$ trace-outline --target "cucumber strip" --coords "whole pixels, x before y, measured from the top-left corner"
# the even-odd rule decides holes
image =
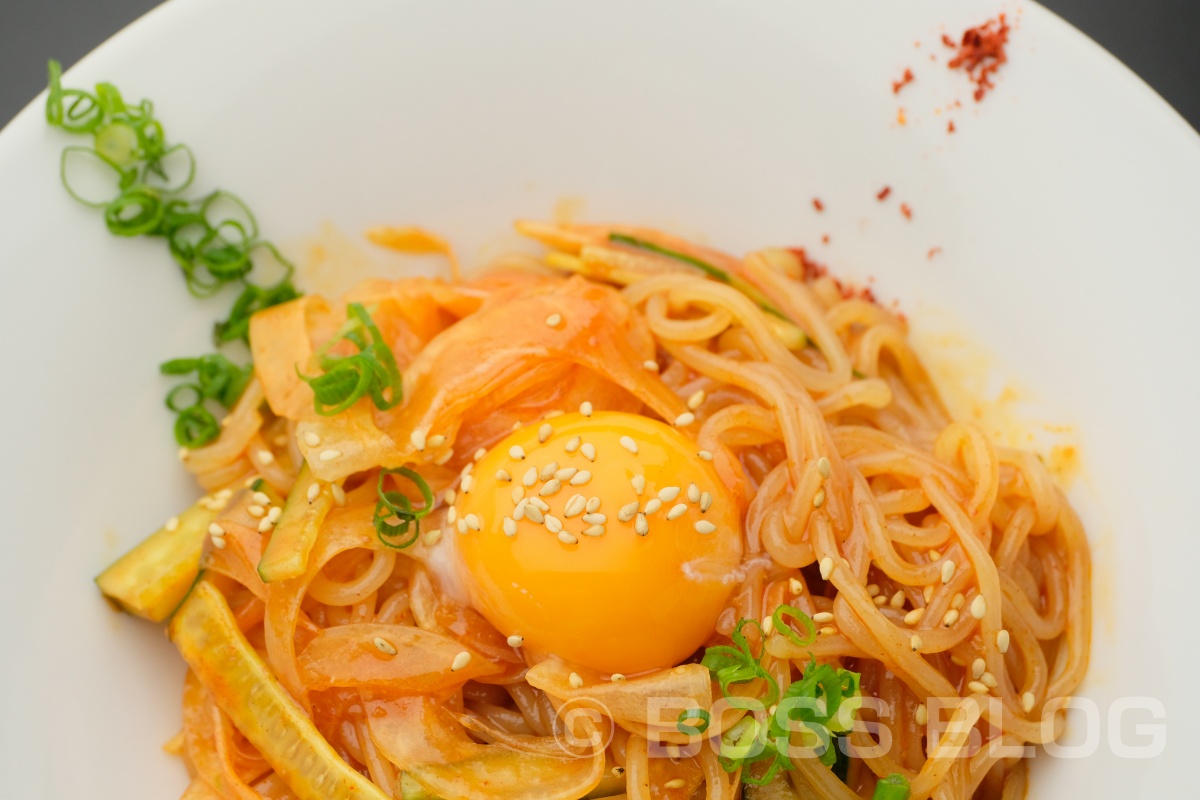
[[[333,497],[329,484],[316,482],[306,462],[301,470],[284,506],[282,514],[276,524],[258,567],[259,575],[265,583],[292,579],[305,573],[312,548],[320,528],[333,505]],[[310,487],[315,483],[319,488],[313,499],[309,500]]]

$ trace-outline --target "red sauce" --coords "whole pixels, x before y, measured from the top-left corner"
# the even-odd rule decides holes
[[[825,244],[829,244],[830,242],[830,235],[825,233],[822,237],[822,243]]]
[[[893,81],[892,88],[894,94],[898,94],[903,88],[914,80],[914,76],[910,68],[906,68],[902,77],[899,81]]]
[[[927,254],[928,259],[931,260],[936,256],[942,252],[942,249],[939,245],[934,247],[930,248]]]
[[[904,218],[911,220],[912,218],[912,211],[907,203],[901,203],[900,208],[901,213],[906,217]]]
[[[957,53],[948,63],[949,68],[965,70],[975,86],[974,98],[978,103],[994,86],[991,78],[1007,60],[1006,48],[1010,29],[1003,13],[995,19],[989,20],[983,25],[967,29],[962,35],[961,42],[956,44],[947,36],[943,35],[943,42],[949,47],[957,49]]]
[[[952,119],[948,122],[947,131],[949,133],[953,133],[956,131],[956,127]]]
[[[816,211],[821,212],[824,210],[824,205],[822,201],[818,198],[813,198],[812,204]]]
[[[884,201],[890,195],[891,191],[891,186],[884,186],[876,195],[876,199],[879,201]]]
[[[808,282],[824,277],[829,274],[826,266],[810,258],[804,248],[791,248],[790,252],[800,261],[803,273],[803,279]],[[877,299],[869,286],[857,287],[846,284],[834,276],[832,279],[843,297],[847,299],[856,298],[878,304]]]

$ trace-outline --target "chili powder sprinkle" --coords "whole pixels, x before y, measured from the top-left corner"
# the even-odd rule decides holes
[[[992,79],[1000,66],[1007,62],[1006,47],[1010,30],[1003,13],[998,18],[989,20],[982,25],[967,29],[957,44],[947,36],[943,35],[943,43],[949,47],[957,49],[957,53],[948,63],[949,69],[963,69],[975,85],[974,98],[977,102],[982,100],[989,90],[995,88]]]

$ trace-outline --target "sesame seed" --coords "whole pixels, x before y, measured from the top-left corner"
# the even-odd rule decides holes
[[[165,522],[164,528],[168,531],[176,531],[179,525],[179,520],[177,516],[172,516]]]
[[[486,449],[480,446],[473,454],[473,461],[478,461],[482,459],[486,454]]]
[[[639,504],[636,500],[621,507],[618,512],[617,517],[620,522],[628,522],[636,516],[639,508]]]
[[[543,481],[547,481],[554,477],[559,468],[557,462],[550,462],[549,464],[541,468],[537,476]]]
[[[513,445],[509,450],[509,455],[512,459],[520,461],[525,459],[526,455],[524,449],[518,445]]]
[[[987,607],[986,601],[983,595],[979,593],[972,602],[970,609],[971,616],[975,619],[980,620],[986,615]]]
[[[227,543],[223,537],[215,536],[211,537],[211,541],[214,547],[218,549],[224,549]]]
[[[1024,692],[1021,698],[1021,707],[1025,713],[1029,713],[1036,703],[1036,699],[1032,692]]]
[[[472,657],[470,653],[466,651],[462,651],[457,654],[454,659],[451,666],[451,671],[458,671],[466,667],[471,661]]]
[[[704,390],[698,390],[689,397],[687,401],[687,405],[690,410],[697,410],[705,400],[706,394]]]
[[[581,439],[579,436],[575,436],[568,440],[565,446],[565,451],[568,453],[573,453],[580,447]]]
[[[567,502],[564,507],[564,517],[569,518],[582,514],[586,507],[586,500],[582,494],[574,494]]]
[[[960,612],[951,608],[944,614],[942,621],[942,625],[947,628],[953,626],[959,619]]]
[[[774,626],[774,617],[769,615],[762,620],[761,627],[764,633],[768,636],[773,635],[775,631]]]
[[[591,525],[602,525],[606,523],[607,519],[606,515],[601,513],[590,513],[584,515],[582,519],[584,523]]]
[[[263,533],[269,532],[273,528],[274,524],[271,520],[267,518],[263,518],[259,523],[258,528],[258,532]]]
[[[934,593],[934,587],[931,585],[926,585],[922,591],[922,595],[925,603],[929,604],[931,600]]]
[[[594,445],[590,443],[583,443],[580,448],[580,452],[590,461],[595,461],[596,457],[596,450]]]
[[[514,634],[507,637],[507,642],[511,648],[519,648],[523,646],[524,642],[524,637],[518,634]]]
[[[266,506],[271,504],[271,500],[269,496],[263,492],[259,491],[253,492],[252,498],[254,502],[260,505]]]
[[[521,499],[517,504],[514,510],[513,515],[514,520],[519,521],[525,517],[525,513],[528,506],[526,499]]]
[[[965,602],[965,596],[961,593],[955,593],[952,598],[951,603],[951,607],[955,609],[961,609]]]
[[[315,502],[320,493],[320,487],[317,482],[313,482],[308,488],[306,495],[309,503]]]
[[[538,438],[539,443],[544,443],[553,435],[554,429],[550,423],[544,423],[539,427]]]
[[[589,513],[596,513],[601,507],[602,503],[601,498],[597,496],[593,496],[588,499],[586,503],[585,510]]]
[[[632,454],[638,454],[638,445],[630,436],[626,435],[619,438],[619,442],[621,446]]]
[[[306,431],[304,434],[304,440],[307,446],[316,448],[321,444],[321,438],[315,431]]]
[[[956,563],[951,560],[947,560],[942,563],[941,572],[941,578],[943,585],[950,583],[954,576],[956,569]]]
[[[1005,629],[1001,629],[996,636],[996,642],[997,648],[1002,655],[1007,653],[1010,645],[1010,635],[1009,631]]]
[[[563,529],[563,522],[557,517],[550,514],[545,515],[544,523],[547,529],[552,533],[560,533]]]
[[[919,608],[909,611],[904,617],[904,623],[910,626],[916,625],[920,620],[924,612],[924,608]]]
[[[705,513],[711,506],[713,498],[710,492],[703,492],[700,499],[700,509],[702,513]]]
[[[182,461],[186,460],[189,456],[190,452],[188,448],[184,447],[180,447],[177,453],[178,459]]]
[[[995,676],[990,672],[985,671],[978,680],[990,689],[994,689],[998,687],[998,682]]]
[[[473,531],[480,531],[482,527],[481,519],[475,514],[472,513],[465,515],[464,520],[468,528]]]
[[[973,693],[986,694],[990,693],[988,687],[980,681],[972,681],[968,683],[967,688]]]
[[[536,467],[530,467],[523,477],[522,482],[524,486],[531,487],[538,481],[538,471]]]
[[[662,507],[662,501],[657,498],[651,498],[645,505],[643,512],[648,515],[655,513]]]
[[[684,515],[687,511],[687,505],[683,503],[679,503],[674,506],[668,511],[666,516],[667,520],[671,521],[675,520]]]
[[[926,705],[922,703],[918,705],[915,714],[915,720],[918,725],[924,727],[928,722],[928,713]]]
[[[529,504],[534,506],[543,512],[549,512],[550,507],[546,502],[538,497],[531,497],[528,501]]]
[[[921,637],[917,635],[913,635],[910,639],[910,647],[912,652],[918,652],[921,648],[923,644]]]
[[[513,425],[511,430],[514,432],[521,430],[522,424],[520,421],[515,421]]]
[[[583,532],[585,535],[594,537],[602,535],[606,532],[605,526],[597,524],[598,525],[592,525],[584,529]]]
[[[825,489],[819,489],[814,496],[812,502],[814,508],[820,508],[824,504],[826,497]]]
[[[694,529],[697,533],[704,534],[710,534],[716,531],[716,526],[712,523],[706,520],[701,520],[694,523]]]
[[[261,518],[266,515],[266,510],[262,505],[253,504],[247,507],[247,511],[253,518]]]
[[[283,512],[283,507],[276,506],[269,509],[267,512],[266,518],[273,524],[279,520]]]
[[[986,670],[986,661],[982,658],[976,658],[972,664],[971,670],[972,678],[976,680],[980,678]]]
[[[827,556],[821,559],[819,565],[820,575],[823,580],[828,580],[832,573],[834,564],[831,558]]]
[[[869,596],[874,597],[879,596],[881,591],[879,585],[873,583],[866,586]]]
[[[255,454],[260,464],[266,465],[272,463],[275,459],[274,454],[268,450],[260,450]]]
[[[578,471],[578,469],[574,467],[568,467],[562,468],[554,472],[553,477],[558,479],[561,481],[569,481]]]
[[[645,488],[645,477],[641,474],[632,476],[631,480],[631,484],[636,494],[640,496],[643,492]]]
[[[676,778],[668,781],[663,784],[664,788],[669,789],[678,789],[683,788],[686,784],[685,780],[681,778]]]
[[[667,503],[676,499],[679,495],[681,491],[680,487],[676,486],[670,486],[662,488],[658,493],[658,497],[662,502]]]
[[[579,472],[570,479],[569,484],[573,486],[578,486],[583,485],[590,481],[592,475],[590,471],[584,470]]]
[[[584,682],[580,675],[571,671],[568,681],[571,688],[579,688],[583,686]]]
[[[461,480],[460,486],[463,493],[468,495],[473,487],[474,479],[472,475],[466,475]]]
[[[557,537],[561,543],[571,545],[578,544],[578,538],[569,532],[564,530],[557,531]]]
[[[466,522],[464,518],[459,518],[457,521],[457,529],[460,534],[466,534],[469,530]]]
[[[397,655],[397,649],[387,640],[381,637],[374,637],[374,646],[382,653],[389,656],[393,656]]]
[[[521,502],[524,496],[523,486],[513,486],[510,496],[514,504]]]
[[[825,626],[820,628],[818,632],[822,635],[832,635],[836,633],[836,628],[832,626]]]
[[[877,607],[881,607],[887,604],[888,600],[887,596],[879,595],[874,598],[874,602]]]
[[[319,460],[323,462],[328,462],[340,458],[342,455],[341,451],[334,449],[325,449],[319,455]]]
[[[515,520],[509,516],[504,516],[502,523],[502,529],[505,535],[511,537],[516,535],[517,531],[517,525]]]
[[[446,443],[446,436],[441,434],[437,434],[429,437],[427,441],[428,446],[436,448],[440,447]]]
[[[544,484],[539,491],[539,496],[546,497],[552,495],[560,490],[562,486],[561,482],[557,479],[551,479]]]
[[[656,361],[652,360],[645,360],[642,365],[645,370],[657,372],[659,371],[659,365]]]
[[[794,595],[800,595],[803,591],[803,584],[798,578],[789,578],[789,590]]]
[[[453,457],[454,453],[453,447],[445,451],[437,457],[434,461],[435,464],[440,466],[445,464]]]
[[[614,673],[610,676],[610,680],[617,683],[625,681],[625,675],[621,673]],[[624,769],[620,767],[614,767],[613,774],[624,774]]]
[[[226,502],[231,498],[233,493],[231,489],[225,488],[215,493],[214,497],[217,501]]]
[[[546,318],[545,321],[546,325],[553,328],[558,327],[562,322],[562,315],[558,313],[553,313]]]
[[[929,560],[936,561],[940,559],[942,555],[940,551],[936,549],[932,549],[928,551]]]
[[[458,518],[458,514],[456,506],[450,506],[447,512],[446,516],[446,520],[448,524],[455,524]]]
[[[224,536],[226,532],[222,526],[215,522],[209,525],[208,531],[212,536],[219,537]]]
[[[695,415],[690,412],[686,412],[676,417],[674,422],[675,426],[682,427],[689,426],[695,422]]]
[[[713,461],[713,455],[710,451],[704,450],[700,450],[697,454],[700,459],[707,461]]]
[[[590,417],[593,412],[593,406],[591,402],[585,401],[579,406],[579,413],[586,417]]]
[[[410,441],[417,450],[422,452],[425,450],[427,442],[425,430],[418,428],[413,430],[410,436]]]
[[[526,517],[536,524],[543,524],[545,521],[545,517],[542,511],[532,504],[526,504],[524,507],[524,513]]]
[[[892,607],[898,609],[902,608],[905,604],[906,598],[902,590],[897,590],[891,598],[889,602]]]
[[[817,462],[817,470],[823,479],[829,479],[832,474],[831,463],[827,456],[821,456]]]
[[[494,478],[496,482],[506,483],[512,481],[512,476],[507,470],[499,469],[495,474]]]
[[[641,536],[644,536],[648,534],[648,523],[644,515],[645,514],[637,513],[635,520],[635,533]]]
[[[812,619],[814,623],[821,624],[832,622],[834,618],[833,614],[830,612],[820,612],[813,614]]]

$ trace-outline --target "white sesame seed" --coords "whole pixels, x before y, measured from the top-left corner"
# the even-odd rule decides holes
[[[321,442],[321,437],[315,432],[310,430],[305,432],[303,436],[306,445],[313,448],[318,447]]]
[[[563,530],[563,524],[561,520],[555,516],[550,514],[545,515],[544,523],[547,529],[552,533],[558,533]]]
[[[210,540],[214,546],[218,549],[224,549],[226,546],[226,540],[221,536],[213,536]]]
[[[967,688],[973,693],[988,694],[989,690],[986,685],[979,681],[972,681],[967,684]]]
[[[538,474],[539,479],[543,481],[547,481],[554,477],[559,467],[557,462],[550,462],[549,464],[541,468]]]
[[[636,494],[640,496],[643,492],[645,488],[645,477],[641,474],[636,474],[631,479],[631,484]]]
[[[925,603],[929,604],[933,595],[934,591],[934,587],[931,585],[926,585],[922,591],[922,595]]]
[[[701,498],[701,493],[698,486],[693,482],[688,485],[686,492],[686,497],[689,503],[698,503]]]
[[[458,671],[466,667],[471,662],[472,658],[471,654],[465,650],[456,655],[452,663],[451,668],[452,671]]]
[[[397,649],[387,640],[381,637],[375,637],[373,641],[375,646],[378,650],[386,655],[391,656],[397,655]]]
[[[606,515],[601,513],[590,513],[585,515],[581,518],[583,522],[590,525],[602,525],[606,523],[607,519]]]
[[[487,452],[485,448],[481,447],[474,452],[472,457],[473,461],[479,461],[485,456]]]
[[[580,448],[580,452],[590,461],[595,461],[596,457],[596,450],[594,445],[590,443],[583,443]]]
[[[554,429],[552,425],[548,423],[544,423],[539,427],[538,438],[539,443],[543,443],[549,439],[553,435]]]
[[[813,498],[812,502],[813,508],[819,508],[825,503],[826,495],[825,490],[822,488],[817,491]]]
[[[512,481],[512,475],[506,470],[500,469],[496,471],[494,478],[496,482],[507,483]]]
[[[570,479],[569,484],[573,486],[578,486],[583,485],[590,481],[592,475],[590,471],[584,470],[579,472]]]
[[[259,533],[265,533],[270,531],[274,527],[274,523],[268,518],[264,518],[259,522],[258,529]]]
[[[482,525],[481,521],[477,515],[472,513],[464,515],[464,520],[468,528],[473,531],[479,531],[482,529]]]
[[[910,639],[910,647],[912,652],[918,652],[921,648],[923,644],[921,637],[917,635],[913,635]]]
[[[961,609],[965,602],[965,596],[961,593],[955,593],[952,598],[951,603],[951,607],[955,609]]]
[[[525,512],[528,505],[527,500],[521,499],[516,505],[513,514],[514,520],[519,521],[525,517]]]
[[[648,523],[644,515],[640,513],[637,513],[635,521],[635,532],[639,535],[644,536],[648,534]]]
[[[687,511],[687,505],[683,503],[679,503],[674,506],[668,511],[666,516],[667,520],[671,521],[675,520],[684,515]]]
[[[700,459],[707,461],[713,461],[713,455],[710,451],[704,450],[700,450],[697,455]]]
[[[561,481],[569,481],[578,471],[578,469],[574,467],[565,467],[554,472],[553,477]]]
[[[537,524],[543,524],[545,521],[545,517],[542,511],[532,504],[526,504],[524,507],[524,514],[528,519]]]
[[[979,593],[972,602],[970,609],[971,616],[975,619],[980,620],[986,615],[987,607],[986,601],[983,595]]]
[[[943,617],[942,622],[943,627],[951,627],[959,620],[960,612],[954,609],[949,609]]]
[[[511,430],[514,432],[521,430],[523,424],[519,421],[515,421],[513,425]]]
[[[1036,703],[1036,699],[1032,692],[1024,692],[1021,698],[1021,705],[1022,709],[1025,713],[1029,713]]]
[[[827,636],[832,635],[836,633],[836,628],[832,626],[824,626],[819,629],[819,634]]]
[[[469,494],[473,487],[474,483],[474,477],[471,475],[466,475],[461,480],[460,486],[461,490],[464,494]]]
[[[789,578],[789,590],[794,595],[798,595],[802,594],[804,588],[802,582],[796,578]]]
[[[704,534],[710,534],[716,531],[716,526],[712,523],[706,520],[701,520],[694,523],[694,529],[697,533]]]
[[[645,370],[657,372],[659,371],[659,365],[656,361],[652,360],[645,360],[642,365]]]
[[[928,722],[928,713],[926,705],[922,703],[917,706],[915,713],[915,720],[918,725],[924,727]]]
[[[834,564],[832,558],[827,556],[821,559],[819,565],[820,575],[823,580],[828,580],[832,573]]]
[[[553,313],[546,318],[545,321],[546,325],[553,328],[558,327],[562,322],[562,315],[558,313]]]
[[[550,506],[545,501],[538,497],[532,497],[527,501],[530,505],[534,506],[543,512],[547,512],[550,510]]]
[[[253,504],[248,506],[247,511],[251,516],[257,519],[264,517],[266,513],[266,509],[262,505]]]
[[[878,584],[871,583],[866,586],[869,596],[876,597],[880,595],[881,590]]]
[[[622,447],[633,454],[638,454],[638,447],[636,442],[628,435],[620,437],[619,442]]]
[[[469,529],[465,520],[465,518],[459,518],[456,525],[457,529],[460,534],[466,534]]]
[[[562,486],[561,482],[557,479],[551,479],[544,484],[539,491],[539,496],[546,497],[554,494],[560,490]]]
[[[880,595],[874,598],[874,603],[877,607],[881,607],[887,604],[888,599],[886,596]]]
[[[610,677],[610,681],[617,683],[625,681],[625,675],[621,673],[613,673]],[[619,774],[624,774],[624,769],[619,767],[614,767],[613,773],[618,775],[617,770],[621,770]]]
[[[894,595],[892,595],[889,602],[892,607],[898,609],[903,608],[906,601],[905,593],[901,590],[897,590]]]
[[[314,482],[309,485],[306,495],[308,503],[314,502],[320,494],[320,485],[316,482]]]
[[[257,504],[265,506],[272,504],[269,496],[263,492],[259,491],[255,491],[252,496],[252,500]]]
[[[954,576],[956,569],[956,563],[951,560],[947,560],[942,563],[941,572],[941,578],[943,585],[950,583]]]
[[[645,504],[643,511],[646,515],[650,515],[658,511],[662,505],[662,501],[657,498],[653,498]]]
[[[685,427],[695,423],[695,415],[690,412],[686,412],[676,417],[674,424],[679,427]]]
[[[208,531],[212,536],[219,537],[224,536],[226,532],[222,526],[215,522],[209,525]]]
[[[920,620],[924,612],[924,608],[919,608],[909,611],[904,617],[904,623],[910,626],[916,625]]]
[[[813,615],[812,619],[814,623],[821,624],[832,622],[834,618],[833,614],[830,612],[818,612]]]
[[[700,503],[700,509],[703,514],[711,507],[713,498],[710,492],[705,492],[701,494]]]
[[[523,485],[526,487],[531,487],[536,484],[538,477],[538,471],[536,467],[530,467],[524,475],[522,481]]]
[[[319,455],[319,460],[323,462],[328,462],[340,458],[342,454],[339,450],[330,448],[322,451]]]
[[[434,461],[435,464],[440,466],[445,464],[453,457],[454,453],[453,447],[441,453]]]
[[[266,465],[272,463],[275,459],[274,454],[268,450],[260,450],[256,453],[256,457],[260,464]]]
[[[568,519],[583,513],[586,507],[586,500],[582,494],[574,494],[567,502],[564,507],[564,516]]]
[[[231,498],[233,493],[232,490],[228,488],[224,488],[215,493],[214,498],[219,501],[226,502]]]
[[[412,431],[410,435],[410,441],[417,450],[422,452],[425,450],[427,442],[426,433],[423,429],[417,428]]]
[[[584,682],[580,675],[572,671],[569,676],[569,684],[571,688],[579,688],[583,686]]]
[[[636,516],[639,508],[639,504],[636,500],[621,507],[618,511],[617,517],[620,522],[628,522]]]
[[[588,499],[586,503],[585,510],[589,513],[596,513],[601,507],[602,503],[601,498],[597,496],[593,496]]]
[[[972,679],[978,680],[986,670],[986,661],[982,658],[976,658],[972,664],[971,671]]]
[[[932,549],[928,551],[928,555],[931,562],[936,561],[940,559],[942,555],[940,551],[936,549]]]
[[[998,687],[998,681],[994,675],[990,672],[984,672],[980,677],[979,681],[990,689],[994,689]]]
[[[996,633],[996,642],[997,648],[1002,655],[1007,653],[1010,645],[1010,635],[1009,631],[1005,629],[1002,629]]]
[[[581,441],[581,437],[577,436],[573,436],[565,445],[565,451],[568,453],[573,453],[580,448]]]
[[[516,535],[517,531],[517,525],[515,520],[509,516],[504,516],[502,523],[502,529],[505,535],[511,537]]]
[[[666,503],[674,501],[679,495],[681,491],[680,487],[676,486],[666,486],[658,492],[658,497],[662,502]]]
[[[509,450],[509,455],[512,459],[520,461],[525,459],[526,455],[524,449],[518,445],[513,445]]]
[[[556,533],[558,540],[564,544],[573,545],[578,543],[578,538],[569,532],[564,530],[561,530]]]
[[[681,778],[676,778],[667,781],[663,784],[664,788],[673,790],[682,788],[686,785],[686,781]]]
[[[266,518],[273,523],[277,523],[283,512],[283,507],[276,506],[269,509],[267,512]]]
[[[688,408],[693,411],[699,408],[705,400],[706,394],[704,390],[698,390],[688,398],[687,403]]]
[[[446,516],[446,520],[448,524],[455,524],[458,518],[458,512],[456,506],[451,505],[448,509]]]
[[[607,531],[603,525],[591,525],[583,530],[583,533],[588,536],[594,537],[602,535]]]
[[[176,531],[179,525],[179,520],[177,516],[172,516],[165,522],[164,528],[168,531]]]
[[[446,440],[446,436],[441,434],[437,434],[432,436],[428,437],[427,444],[429,447],[438,448],[445,444]]]
[[[586,417],[590,417],[593,412],[593,406],[591,402],[585,401],[579,406],[579,413]]]
[[[514,634],[507,637],[507,642],[511,648],[519,648],[523,646],[524,642],[524,637],[518,634]]]
[[[817,462],[817,470],[823,479],[830,479],[832,472],[831,463],[827,456],[821,456]]]
[[[521,502],[524,496],[523,486],[513,486],[510,496],[514,504]]]

